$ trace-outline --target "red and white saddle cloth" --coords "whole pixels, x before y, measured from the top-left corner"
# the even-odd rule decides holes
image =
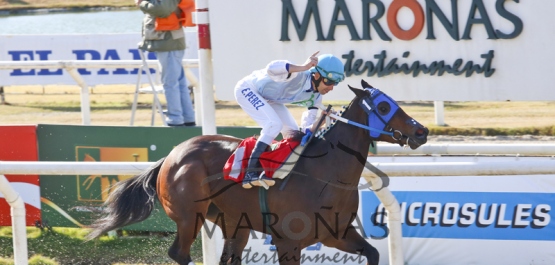
[[[295,150],[295,148],[302,148],[299,141],[295,141],[291,139],[284,139],[278,142],[274,142],[271,146],[272,151],[263,152],[260,157],[260,161],[264,170],[266,175],[270,178],[284,178],[292,168],[294,164],[298,159],[298,156],[293,154],[299,154],[300,150]],[[250,137],[245,139],[241,142],[236,150],[227,161],[223,169],[224,179],[238,182],[242,182],[248,166],[248,160],[257,141],[255,137]]]

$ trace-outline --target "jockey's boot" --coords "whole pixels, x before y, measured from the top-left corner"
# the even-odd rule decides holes
[[[265,151],[268,146],[269,145],[260,141],[257,141],[253,150],[249,158],[247,170],[244,178],[242,182],[242,187],[246,189],[250,189],[254,186],[260,186],[259,179],[260,172],[263,171],[261,164],[259,159],[261,154]]]

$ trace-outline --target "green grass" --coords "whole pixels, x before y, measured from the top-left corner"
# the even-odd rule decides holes
[[[29,258],[29,265],[79,264],[175,264],[167,255],[167,251],[174,239],[174,235],[137,235],[137,233],[128,233],[124,232],[124,236],[118,237],[103,236],[96,240],[86,242],[84,238],[88,231],[87,229],[69,228],[53,228],[53,230],[41,230],[37,228],[27,228],[27,234]],[[13,264],[13,248],[11,227],[0,227],[0,265]],[[193,243],[191,254],[194,260],[198,262],[202,262],[202,249],[200,237]]]

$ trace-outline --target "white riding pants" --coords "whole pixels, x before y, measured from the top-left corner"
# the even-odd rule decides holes
[[[241,107],[252,119],[256,121],[258,125],[262,128],[260,136],[258,140],[270,145],[277,136],[281,131],[283,138],[287,138],[291,131],[300,130],[294,118],[284,104],[270,103],[260,95],[257,89],[250,85],[249,86],[248,82],[240,81],[235,88],[235,97],[238,103]]]

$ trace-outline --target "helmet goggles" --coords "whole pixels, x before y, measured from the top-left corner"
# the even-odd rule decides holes
[[[343,73],[340,73],[332,71],[327,71],[321,67],[319,66],[315,66],[316,71],[320,74],[323,79],[323,83],[326,85],[333,85],[335,86],[339,84],[339,82],[343,81],[344,77]]]

